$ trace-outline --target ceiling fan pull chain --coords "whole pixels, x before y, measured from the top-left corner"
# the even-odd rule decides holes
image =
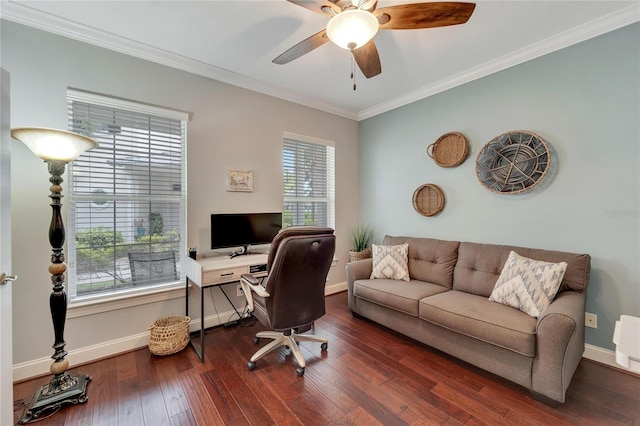
[[[355,67],[355,60],[352,54],[351,57],[351,72],[350,77],[353,81],[353,90],[356,91],[356,85],[355,74],[356,76]]]

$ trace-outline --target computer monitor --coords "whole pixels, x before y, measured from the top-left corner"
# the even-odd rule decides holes
[[[241,213],[211,214],[211,248],[216,249],[236,247],[242,247],[243,251],[234,255],[245,254],[249,254],[248,247],[252,245],[269,244],[278,233],[282,227],[282,212],[276,213]]]

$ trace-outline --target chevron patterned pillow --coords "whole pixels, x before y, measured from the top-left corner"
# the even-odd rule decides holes
[[[537,318],[553,301],[563,278],[567,266],[566,262],[554,263],[535,260],[521,256],[515,252],[511,251],[491,294],[489,300],[510,306]]]
[[[373,270],[370,277],[372,279],[379,278],[410,281],[408,266],[408,243],[399,245],[389,246],[372,244]]]

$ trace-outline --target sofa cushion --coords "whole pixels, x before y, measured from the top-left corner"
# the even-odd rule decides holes
[[[590,270],[590,256],[586,254],[577,254],[565,252],[526,248],[522,247],[461,242],[458,251],[458,258],[453,275],[453,289],[482,296],[489,297],[511,251],[515,251],[520,255],[533,259],[552,263],[567,262],[567,267],[558,292],[568,290],[583,291],[587,289]]]
[[[443,286],[449,289],[453,287],[453,273],[458,255],[458,247],[460,243],[456,241],[447,241],[427,238],[407,237],[399,236],[397,237],[386,235],[382,244],[393,245],[409,243],[408,260],[409,276],[413,279],[436,284]]]
[[[371,279],[389,279],[409,281],[409,274],[407,262],[408,248],[408,244],[403,244],[390,246],[372,244],[373,260]]]
[[[440,285],[414,280],[408,282],[388,279],[366,279],[362,280],[355,280],[353,288],[354,296],[407,314],[416,317],[418,316],[419,306],[419,302],[422,298],[434,295],[448,290]]]
[[[535,335],[537,324],[536,319],[516,309],[489,301],[488,298],[454,290],[452,290],[421,299],[419,306],[419,317],[424,320],[462,334],[512,351],[530,357],[535,357]]]
[[[488,300],[510,306],[537,318],[551,303],[555,297],[565,272],[567,266],[565,262],[555,263],[539,261],[518,255],[515,251],[511,251],[497,282]]]

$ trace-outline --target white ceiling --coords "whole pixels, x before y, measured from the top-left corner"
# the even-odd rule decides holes
[[[367,80],[358,70],[356,75],[357,91],[352,90],[350,52],[328,43],[286,65],[274,65],[271,60],[289,48],[324,28],[329,18],[283,0],[231,1],[28,1],[0,0],[2,18],[100,46],[351,118],[361,120],[629,24],[640,20],[640,1],[479,1],[468,23],[450,27],[416,30],[381,30],[375,38],[382,64],[382,74]],[[378,7],[417,2],[379,0]]]

